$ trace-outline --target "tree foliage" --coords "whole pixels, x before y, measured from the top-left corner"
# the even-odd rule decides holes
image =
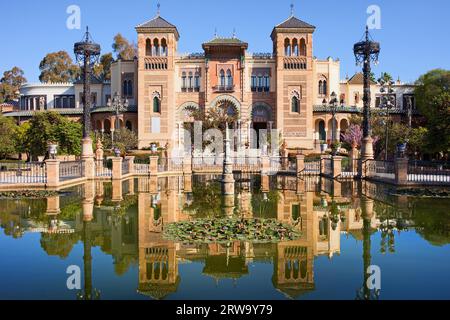
[[[55,112],[42,112],[34,115],[30,122],[30,126],[27,132],[27,135],[30,146],[30,153],[33,157],[42,156],[47,153],[48,146],[48,142],[56,142],[58,145],[58,153],[61,154],[80,155],[81,153],[82,125],[77,122],[73,122],[66,118]]]
[[[97,65],[94,66],[94,74],[99,78],[103,80],[111,80],[111,65],[114,60],[113,57],[112,53],[108,53],[101,56],[100,61]]]
[[[107,149],[112,149],[116,147],[119,148],[122,154],[126,154],[129,150],[137,149],[138,145],[138,137],[134,132],[129,130],[123,127],[120,131],[114,133],[114,146],[112,143],[112,139],[110,134],[105,134],[102,142],[103,146]]]
[[[427,121],[426,126],[428,130],[427,141],[427,147],[430,152],[434,153],[441,152],[448,153],[450,150],[450,70],[435,69],[421,76],[416,83],[417,86],[415,90],[416,102],[421,114],[426,117]]]
[[[46,55],[40,63],[39,68],[41,72],[39,79],[42,82],[49,82],[53,83],[60,82],[73,82],[79,77],[80,73],[80,69],[73,61],[69,54],[65,51],[60,51],[58,52],[50,53]]]
[[[0,113],[0,159],[3,159],[10,155],[15,153],[16,148],[15,139],[15,133],[17,129],[17,126],[14,121],[10,118],[3,117]]]
[[[112,47],[115,54],[125,60],[133,60],[136,55],[137,57],[137,47],[135,43],[129,41],[119,33],[114,37],[114,41]]]
[[[19,98],[17,93],[22,85],[27,81],[24,75],[23,70],[17,67],[13,67],[12,69],[4,72],[3,76],[0,80],[0,103],[2,103],[17,99]]]

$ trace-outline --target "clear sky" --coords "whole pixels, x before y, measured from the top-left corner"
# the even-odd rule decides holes
[[[352,45],[361,39],[368,16],[366,12],[369,5],[378,5],[381,10],[381,30],[372,30],[372,37],[381,42],[382,48],[379,65],[374,70],[377,75],[384,71],[407,82],[414,81],[422,74],[434,68],[450,69],[450,56],[449,25],[450,1],[446,0],[243,0],[215,1],[211,0],[160,0],[162,17],[177,26],[181,36],[179,46],[179,52],[201,52],[201,43],[213,38],[215,27],[220,36],[232,36],[234,27],[238,38],[248,42],[250,52],[272,52],[270,36],[273,27],[289,17],[291,3],[295,3],[295,16],[317,27],[314,37],[314,55],[322,59],[330,57],[341,59],[341,77],[350,76],[357,70],[352,52]],[[29,82],[38,82],[39,63],[46,53],[63,50],[73,53],[73,43],[81,39],[85,25],[89,26],[95,41],[101,44],[103,53],[111,51],[112,38],[119,32],[134,42],[137,37],[134,26],[155,17],[157,0],[135,0],[127,1],[105,0],[14,0],[1,0],[2,44],[0,52],[0,73],[17,65],[23,69]],[[78,5],[81,10],[81,30],[70,30],[66,27],[67,9],[71,5]]]

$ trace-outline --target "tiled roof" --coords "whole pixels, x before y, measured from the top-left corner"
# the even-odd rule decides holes
[[[357,73],[351,77],[348,81],[348,84],[359,85],[365,84],[364,83],[364,78],[363,73]],[[371,84],[376,84],[376,82],[372,81],[371,80]]]
[[[230,44],[239,45],[244,45],[248,44],[236,38],[223,38],[217,37],[219,38],[214,38],[214,39],[203,44],[208,45],[226,45]]]
[[[177,38],[179,38],[179,34],[176,26],[170,23],[166,20],[160,16],[159,15],[157,16],[151,20],[138,25],[136,28],[137,30],[142,29],[174,29],[175,33],[176,33]]]
[[[104,106],[97,106],[99,107],[94,107],[91,112],[92,113],[111,113],[115,111],[116,110],[112,107]],[[126,111],[126,112],[133,113],[137,113],[138,108],[136,107],[138,106],[129,106]]]
[[[91,75],[91,84],[103,84],[103,81],[99,78],[92,74]],[[73,83],[75,84],[83,84],[83,80],[80,76],[80,78]]]
[[[294,16],[289,17],[287,20],[276,26],[276,28],[300,28],[315,29],[316,27],[303,21],[299,19]]]

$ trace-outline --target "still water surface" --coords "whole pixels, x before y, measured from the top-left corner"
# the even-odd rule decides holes
[[[450,299],[450,278],[448,274],[450,263],[450,199],[422,199],[390,196],[390,187],[365,183],[335,183],[317,178],[302,180],[285,177],[262,178],[258,176],[238,177],[235,196],[230,199],[221,196],[220,187],[213,177],[197,176],[184,179],[179,177],[152,179],[142,178],[122,182],[106,183],[95,182],[69,189],[60,195],[39,200],[0,200],[0,299],[65,299],[69,300],[89,298],[110,299],[353,299],[361,298],[396,299]],[[220,244],[184,244],[166,240],[163,235],[164,227],[169,223],[206,218],[233,216],[247,218],[271,218],[290,225],[302,234],[299,240],[276,243],[253,243],[244,241]],[[372,264],[381,268],[381,290],[376,294],[363,289],[368,276],[365,271]],[[68,266],[79,266],[82,278],[80,290],[67,290]]]

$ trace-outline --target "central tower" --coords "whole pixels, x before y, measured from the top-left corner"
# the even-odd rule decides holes
[[[276,61],[277,85],[276,111],[277,117],[276,122],[277,128],[282,129],[283,138],[290,150],[301,149],[313,149],[313,53],[313,35],[315,27],[298,19],[292,14],[288,19],[275,27],[271,35],[273,43],[273,49]]]
[[[138,89],[139,93],[138,106],[139,120],[138,118],[139,136],[139,148],[149,147],[150,143],[156,142],[163,146],[170,141],[173,133],[173,124],[175,120],[175,60],[179,36],[177,27],[160,17],[159,10],[155,18],[136,27],[138,35]]]

